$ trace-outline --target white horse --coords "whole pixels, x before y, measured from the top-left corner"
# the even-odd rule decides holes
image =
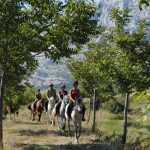
[[[69,102],[68,95],[66,95],[62,98],[64,99],[62,100],[59,112],[59,115],[61,119],[61,127],[64,131],[65,129],[66,124],[65,111],[66,106]]]
[[[82,117],[83,113],[82,115],[82,104],[78,101],[80,100],[76,100],[76,103],[71,113],[71,118],[74,126],[75,134],[75,140],[76,138],[75,143],[79,143],[78,140],[80,136],[81,132]],[[68,112],[69,104],[67,104],[65,112],[65,116],[68,121],[69,134],[70,136],[70,117],[68,116]]]
[[[54,109],[56,101],[54,98],[55,97],[51,97],[49,98],[48,99],[48,110],[49,120],[51,124],[51,126],[54,126],[55,125],[55,121],[54,117],[56,112],[54,110],[56,109]]]

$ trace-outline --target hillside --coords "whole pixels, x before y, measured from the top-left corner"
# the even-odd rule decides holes
[[[66,84],[67,89],[69,89],[71,87],[72,79],[70,74],[66,66],[62,63],[58,64],[54,63],[49,59],[47,59],[42,55],[41,55],[36,58],[39,60],[39,65],[35,72],[30,79],[31,84],[36,85],[34,86],[39,87],[43,89],[47,88],[50,83],[53,83],[55,88],[58,89],[62,83]]]

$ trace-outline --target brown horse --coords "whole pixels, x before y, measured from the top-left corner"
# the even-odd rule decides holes
[[[14,114],[14,117],[16,114],[18,118],[19,110],[19,106],[17,107],[10,105],[6,106],[4,108],[4,114],[6,117],[8,113],[11,119],[11,114]]]
[[[44,108],[44,99],[42,99],[38,101],[36,105],[36,107],[34,107],[34,103],[30,104],[28,107],[28,108],[31,112],[31,114],[30,119],[32,116],[32,121],[36,120],[35,119],[36,113],[38,116],[38,122],[40,122],[42,112]]]

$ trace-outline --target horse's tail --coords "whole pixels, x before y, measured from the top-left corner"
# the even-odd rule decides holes
[[[31,110],[31,104],[29,104],[28,107],[29,110]]]

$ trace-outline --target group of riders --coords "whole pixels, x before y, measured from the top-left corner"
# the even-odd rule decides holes
[[[60,91],[59,91],[57,96],[56,91],[53,87],[53,84],[50,84],[46,94],[47,98],[47,100],[51,98],[51,97],[55,97],[54,98],[56,101],[58,95],[58,101],[56,105],[57,105],[56,108],[57,115],[60,112],[58,111],[61,105],[61,101],[62,102],[65,95],[68,95],[69,103],[68,114],[70,117],[71,119],[71,113],[75,105],[77,100],[80,100],[80,104],[81,102],[82,104],[82,121],[85,121],[84,115],[85,113],[85,108],[82,102],[81,101],[82,101],[79,88],[78,87],[78,81],[74,81],[73,83],[73,87],[69,90],[69,94],[65,89],[66,88],[65,84],[62,84],[60,88]],[[40,92],[40,90],[39,88],[35,96],[34,107],[36,107],[37,102],[42,99],[42,96]]]

